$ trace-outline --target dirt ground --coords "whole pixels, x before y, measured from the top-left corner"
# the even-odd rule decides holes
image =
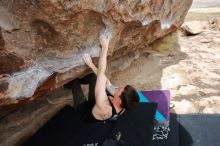
[[[207,8],[220,7],[220,1],[218,0],[193,0],[193,3],[191,8],[194,8],[192,9],[197,8]]]
[[[209,21],[214,18],[216,17],[220,17],[220,7],[218,8],[201,8],[191,9],[188,13],[185,19],[185,21],[196,21],[194,20],[201,21]]]

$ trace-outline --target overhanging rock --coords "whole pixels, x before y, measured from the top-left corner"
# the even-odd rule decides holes
[[[85,73],[86,67],[81,57],[83,53],[88,53],[94,58],[96,63],[99,55],[100,48],[99,37],[101,33],[107,33],[111,35],[109,51],[109,61],[116,60],[126,54],[141,48],[144,48],[155,40],[164,36],[178,27],[183,23],[186,14],[191,5],[192,0],[111,0],[105,1],[89,0],[71,0],[67,1],[59,0],[48,0],[42,1],[34,0],[6,1],[0,1],[0,57],[0,106],[3,108],[9,105],[20,103],[41,95],[45,92],[61,86],[71,80]]]

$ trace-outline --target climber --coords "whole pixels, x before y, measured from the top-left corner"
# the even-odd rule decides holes
[[[88,75],[81,79],[76,79],[79,85],[80,84],[89,84],[89,96],[88,100],[89,102],[90,100],[93,105],[92,110],[92,116],[97,120],[105,120],[113,118],[111,117],[116,117],[120,112],[120,114],[126,109],[131,109],[138,105],[139,101],[139,99],[138,95],[136,91],[133,87],[129,85],[120,87],[119,88],[112,85],[110,81],[107,78],[105,74],[107,61],[107,54],[108,50],[109,40],[108,36],[102,35],[101,34],[100,40],[102,48],[100,56],[98,68],[94,65],[91,58],[89,54],[85,54],[84,53],[83,58],[86,64],[91,68],[94,73]],[[73,90],[74,101],[75,106],[77,106],[83,102],[84,94],[83,96],[82,89],[77,89],[77,90],[71,86]],[[69,83],[69,84],[73,84],[74,80]],[[110,96],[107,96],[107,92],[108,94]],[[78,97],[75,96],[78,95]]]
[[[86,129],[82,130],[80,138],[75,138],[74,143],[81,144],[80,141],[83,141],[83,144],[94,144],[102,143],[105,138],[109,135],[115,122],[120,115],[122,115],[125,109],[131,109],[137,106],[139,102],[139,97],[135,89],[131,85],[123,86],[118,88],[112,85],[110,81],[107,78],[105,74],[107,61],[107,56],[109,41],[109,37],[103,35],[100,37],[100,41],[102,48],[100,56],[98,68],[94,65],[91,58],[89,54],[84,54],[83,58],[86,64],[91,68],[94,73],[88,75],[80,79],[78,78],[68,83],[64,87],[72,89],[74,104],[78,112],[82,117],[83,120],[94,124],[89,124],[93,126],[92,130],[97,131],[92,134],[92,138],[83,138],[86,134],[84,133],[92,132],[91,127]],[[80,84],[89,84],[89,90],[88,101],[84,102],[84,96]],[[93,139],[89,142],[88,139]]]

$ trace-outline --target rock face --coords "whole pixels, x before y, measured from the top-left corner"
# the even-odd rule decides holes
[[[102,33],[111,35],[109,51],[109,62],[116,60],[138,49],[144,48],[155,40],[164,36],[182,24],[185,16],[193,0],[177,0],[173,1],[167,0],[110,0],[106,1],[86,0],[71,0],[67,1],[61,0],[51,0],[43,1],[33,0],[25,1],[27,0],[13,1],[4,0],[0,2],[0,96],[0,108],[19,103],[23,103],[48,91],[61,86],[76,77],[86,74],[86,67],[81,57],[82,53],[88,53],[94,58],[96,63],[99,55],[100,48],[99,37]]]

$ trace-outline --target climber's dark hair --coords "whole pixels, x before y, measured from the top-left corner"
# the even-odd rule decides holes
[[[128,109],[131,109],[137,106],[139,102],[139,97],[135,88],[129,85],[128,85],[126,86],[125,86],[124,90],[120,96],[120,97],[122,101],[122,106],[121,104],[122,108]]]

